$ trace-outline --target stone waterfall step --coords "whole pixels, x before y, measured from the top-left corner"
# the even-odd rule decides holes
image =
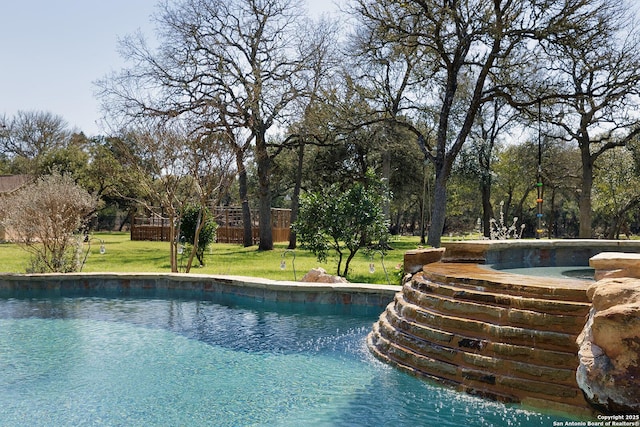
[[[586,314],[580,311],[579,315],[550,313],[534,309],[536,300],[530,300],[531,306],[525,309],[516,307],[477,302],[461,298],[457,295],[450,297],[437,294],[427,294],[407,283],[402,295],[405,302],[427,310],[430,312],[462,317],[487,322],[498,325],[507,325],[526,328],[535,325],[537,330],[556,331],[575,331],[579,333],[584,325],[584,318]],[[546,305],[545,300],[539,305]]]
[[[544,279],[492,272],[483,267],[469,264],[446,265],[442,263],[429,264],[428,271],[415,274],[381,316],[368,337],[369,347],[376,356],[416,375],[432,379],[467,392],[507,402],[517,402],[572,412],[589,412],[588,406],[575,380],[575,371],[578,365],[576,337],[582,329],[590,307],[586,295],[584,282],[572,280],[548,283]]]
[[[401,339],[406,347],[419,354],[429,355],[435,357],[434,351],[438,352],[437,356],[448,361],[453,361],[462,357],[495,359],[501,361],[525,364],[534,372],[538,372],[540,367],[546,367],[575,370],[576,362],[573,354],[569,354],[565,351],[542,349],[538,347],[508,343],[479,338],[470,334],[463,334],[434,328],[400,317],[394,307],[390,306],[385,314],[379,321],[379,330],[389,339]]]
[[[508,403],[522,403],[528,400],[542,400],[566,407],[582,407],[584,399],[580,390],[573,386],[564,384],[548,382],[543,380],[524,378],[516,373],[504,372],[495,366],[476,366],[445,362],[436,358],[418,354],[394,341],[388,340],[379,331],[377,324],[373,331],[368,338],[369,347],[373,349],[376,356],[401,368],[415,375],[431,379],[448,386],[476,395]]]
[[[420,325],[427,325],[442,331],[470,336],[479,341],[486,340],[494,342],[505,342],[518,345],[559,351],[568,350],[577,353],[577,347],[575,340],[579,332],[572,329],[569,333],[536,329],[534,324],[530,324],[528,328],[511,324],[504,322],[498,323],[485,320],[477,320],[478,315],[466,317],[458,310],[454,312],[441,312],[431,309],[427,306],[420,306],[409,303],[405,298],[403,293],[395,297],[395,309],[402,318]],[[572,341],[573,345],[567,346],[568,342]]]
[[[577,366],[577,361],[573,354],[562,351],[546,350],[531,346],[509,344],[509,352],[499,345],[504,343],[491,340],[466,337],[459,334],[452,333],[450,342],[437,341],[426,339],[421,326],[417,323],[410,324],[405,319],[401,320],[394,308],[389,307],[386,318],[380,320],[379,327],[381,334],[389,339],[397,339],[399,343],[416,353],[445,360],[448,362],[498,368],[508,372],[518,372],[527,377],[535,378],[553,374],[555,380],[567,384],[575,384],[575,370]]]
[[[553,294],[553,298],[542,298],[538,296],[527,296],[522,293],[515,295],[509,294],[499,289],[488,289],[484,287],[479,291],[476,286],[469,288],[460,285],[444,284],[433,281],[421,275],[415,275],[407,285],[425,294],[433,294],[440,295],[463,301],[474,302],[485,305],[489,304],[499,306],[516,308],[526,310],[536,310],[545,313],[577,316],[582,317],[586,316],[591,306],[590,302],[580,302],[573,300],[559,299]],[[581,289],[577,299],[581,299],[585,290]]]

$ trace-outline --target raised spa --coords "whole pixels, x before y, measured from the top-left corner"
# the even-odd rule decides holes
[[[560,271],[570,271],[588,267],[590,257],[603,252],[640,252],[640,241],[568,240],[513,240],[509,241],[473,241],[446,243],[443,248],[412,251],[405,255],[405,270],[409,275],[402,289],[380,317],[368,337],[368,346],[377,357],[410,373],[440,382],[455,389],[505,402],[518,403],[537,408],[553,409],[588,417],[594,415],[576,381],[578,362],[576,339],[584,327],[587,314],[591,306],[586,294],[591,278],[544,277],[510,273],[499,270],[507,268],[552,268],[564,266]]]

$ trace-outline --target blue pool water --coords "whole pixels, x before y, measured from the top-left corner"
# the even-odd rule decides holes
[[[576,279],[593,281],[595,272],[594,268],[575,266],[548,266],[544,267],[533,267],[511,268],[495,268],[499,271],[510,273],[526,275],[530,276],[555,278]],[[494,268],[492,265],[490,268]]]
[[[380,310],[333,306],[263,303],[235,297],[221,297],[207,301],[187,298],[126,298],[100,295],[57,297],[42,294],[0,298],[0,426],[15,426],[395,426],[550,426],[561,418],[528,411],[458,393],[415,378],[375,360],[366,349],[365,338]]]

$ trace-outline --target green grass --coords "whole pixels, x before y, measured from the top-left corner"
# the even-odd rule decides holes
[[[92,237],[90,251],[82,271],[87,272],[170,272],[169,243],[163,242],[131,241],[128,233],[94,233]],[[275,243],[273,251],[258,251],[255,246],[246,248],[235,244],[214,244],[205,252],[205,266],[192,268],[191,273],[250,276],[279,280],[294,280],[293,264],[294,258],[292,252],[286,252],[287,243]],[[369,273],[370,256],[361,249],[352,262],[347,280],[354,283],[370,283],[387,284],[379,252],[374,257],[375,274]],[[383,261],[391,284],[399,284],[405,251],[417,248],[419,243],[419,237],[398,237],[390,243],[394,249],[387,251]],[[0,244],[0,272],[25,273],[29,258],[29,254],[14,243]],[[332,257],[325,263],[319,262],[313,254],[303,249],[295,249],[296,278],[300,280],[305,273],[316,267],[321,267],[331,274],[335,274],[337,266],[337,257]],[[104,255],[99,254],[100,243],[98,239],[104,240],[106,251]],[[284,253],[285,270],[279,269]],[[187,260],[186,255],[178,260],[184,265]],[[89,249],[86,243],[84,250]]]

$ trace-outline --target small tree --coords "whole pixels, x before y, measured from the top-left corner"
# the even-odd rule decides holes
[[[325,261],[330,250],[334,250],[338,255],[337,274],[346,278],[350,263],[359,249],[370,244],[375,241],[385,240],[388,233],[388,223],[383,214],[382,205],[383,200],[380,181],[376,180],[368,186],[358,182],[345,191],[337,184],[333,184],[326,193],[314,193],[308,194],[302,198],[297,220],[293,226],[303,248],[311,250],[317,257],[319,261]],[[341,270],[343,257],[348,252],[343,271]]]
[[[214,243],[218,226],[213,218],[209,209],[203,206],[193,204],[189,204],[184,210],[181,217],[182,222],[181,227],[182,237],[184,237],[185,242],[190,244],[196,250],[192,250],[187,268],[190,269],[192,262],[193,255],[198,259],[200,266],[204,266],[204,252],[209,244]]]
[[[85,190],[73,182],[72,178],[55,173],[45,176],[4,201],[0,210],[0,217],[5,228],[11,230],[20,245],[32,255],[31,264],[27,271],[35,273],[56,272],[65,273],[75,271],[79,268],[78,255],[81,248],[82,240],[78,233],[86,223],[91,213],[96,210],[97,200]]]
[[[182,234],[180,229],[182,212],[188,204],[192,203],[217,205],[231,182],[232,171],[231,166],[232,157],[225,146],[215,134],[201,134],[191,131],[188,123],[177,121],[163,122],[151,120],[139,123],[139,127],[123,133],[122,138],[116,140],[123,165],[138,176],[138,201],[152,211],[157,207],[161,208],[169,223],[170,261],[172,272],[179,272],[178,257],[179,238]]]

